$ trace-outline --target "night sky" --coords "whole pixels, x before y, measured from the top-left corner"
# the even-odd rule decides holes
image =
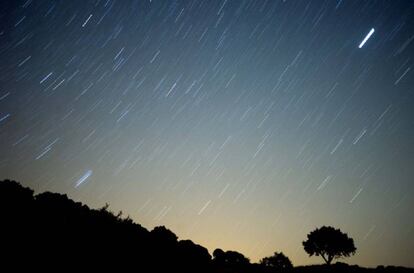
[[[414,207],[414,1],[333,1],[243,1],[239,0],[209,1],[85,1],[1,0],[0,32],[0,179],[13,179],[40,192],[48,190],[63,193],[96,209],[108,202],[113,212],[121,210],[147,229],[163,224],[183,239],[189,239],[208,248],[210,253],[216,248],[239,251],[254,262],[281,250],[297,265],[323,262],[320,257],[309,258],[301,246],[308,232],[325,224],[339,228],[355,240],[357,254],[345,262],[369,266],[388,264],[414,266],[414,221],[412,215]]]

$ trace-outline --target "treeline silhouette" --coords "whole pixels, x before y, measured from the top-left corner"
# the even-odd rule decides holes
[[[123,217],[122,213],[115,214],[110,211],[107,205],[100,209],[92,209],[82,203],[73,201],[64,194],[46,192],[35,195],[32,189],[25,187],[14,181],[5,180],[0,182],[1,243],[0,265],[3,269],[11,266],[15,269],[22,267],[53,270],[59,272],[70,269],[80,271],[90,268],[97,270],[113,269],[117,272],[131,271],[138,272],[176,272],[187,273],[194,272],[241,273],[308,272],[413,272],[412,269],[400,267],[380,267],[369,269],[340,263],[336,264],[294,267],[288,258],[282,253],[277,252],[272,256],[263,258],[260,263],[252,263],[242,254],[235,251],[225,251],[218,248],[210,255],[207,249],[189,240],[179,240],[175,234],[163,226],[156,227],[149,231],[128,217]],[[0,272],[13,272],[9,270],[5,271],[0,268]]]

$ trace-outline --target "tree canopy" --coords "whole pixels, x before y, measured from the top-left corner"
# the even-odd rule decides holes
[[[352,254],[355,254],[356,250],[353,239],[349,238],[347,234],[342,232],[338,229],[328,226],[323,226],[320,228],[318,228],[311,232],[307,236],[307,240],[303,242],[304,250],[311,256],[315,255],[317,256],[321,256],[326,263],[327,264],[331,264],[332,260],[337,258],[344,257],[348,257]]]
[[[273,269],[277,272],[288,270],[292,269],[293,267],[292,263],[288,257],[283,254],[283,252],[276,252],[271,256],[263,258],[260,262],[263,266]]]

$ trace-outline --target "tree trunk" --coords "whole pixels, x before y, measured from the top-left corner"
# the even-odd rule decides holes
[[[327,265],[330,265],[332,261],[334,256],[332,256],[328,254],[326,258],[325,255],[321,253],[320,254],[321,256],[324,260]]]
[[[333,256],[330,256],[329,254],[327,264],[330,265],[333,259]]]
[[[321,256],[324,260],[326,263],[327,264],[329,265],[330,263],[330,261],[326,258],[324,254],[321,254]]]

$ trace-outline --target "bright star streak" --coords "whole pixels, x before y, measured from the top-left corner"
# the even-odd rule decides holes
[[[92,170],[88,170],[77,182],[75,186],[75,188],[76,188],[86,181],[92,174],[93,173]]]
[[[368,34],[366,36],[361,43],[360,42],[359,48],[362,48],[369,38],[371,37],[375,30],[374,29],[373,27]]]

